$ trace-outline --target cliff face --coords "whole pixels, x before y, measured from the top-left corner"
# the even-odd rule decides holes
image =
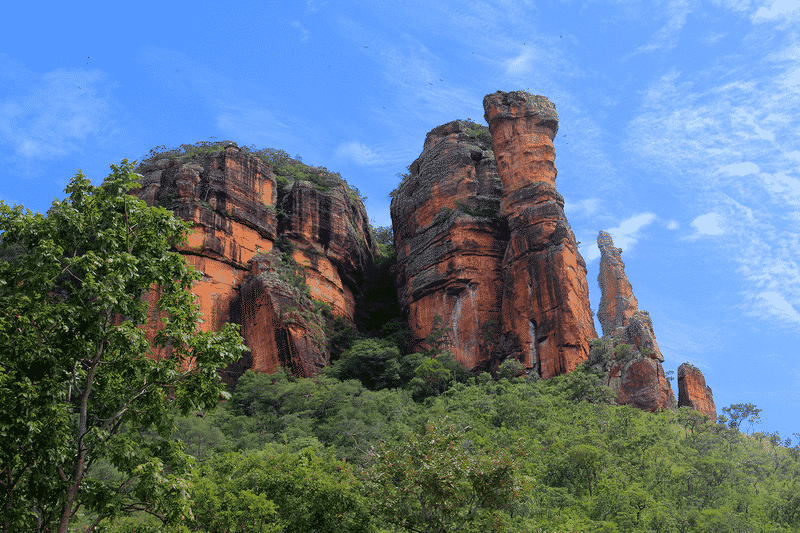
[[[424,340],[431,332],[435,315],[441,316],[443,326],[449,329],[449,347],[456,359],[471,370],[487,370],[491,363],[492,340],[497,336],[501,311],[499,295],[502,289],[502,259],[508,238],[507,226],[499,216],[502,187],[497,175],[488,129],[472,122],[456,121],[435,128],[427,134],[422,154],[411,165],[409,174],[390,204],[397,252],[398,294],[402,309],[407,314],[416,345],[424,348]]]
[[[712,389],[706,385],[705,379],[701,371],[695,367],[686,363],[682,363],[678,368],[678,386],[679,390],[678,407],[686,406],[710,417],[713,421],[717,421],[717,415],[712,393]]]
[[[272,166],[231,144],[223,149],[201,152],[193,156],[166,158],[154,162],[143,169],[142,188],[135,193],[149,204],[163,205],[192,223],[194,232],[180,251],[204,276],[192,289],[205,320],[202,327],[209,330],[220,329],[225,322],[240,323],[246,344],[253,350],[230,369],[228,379],[233,382],[247,367],[272,373],[278,365],[291,367],[297,375],[308,376],[327,364],[328,356],[320,339],[323,318],[311,301],[315,299],[328,305],[333,314],[353,320],[355,299],[362,273],[369,267],[375,246],[371,239],[365,208],[340,178],[318,170],[312,177],[324,185],[316,188],[309,181],[287,181],[278,203],[278,183]]]
[[[502,316],[503,350],[543,377],[548,378],[572,371],[589,356],[589,340],[597,337],[590,311],[586,267],[563,210],[564,200],[556,189],[555,151],[553,141],[558,129],[558,117],[555,107],[547,98],[522,91],[507,93],[499,91],[484,97],[485,118],[491,131],[499,176],[504,188],[500,214],[507,220],[511,233],[502,264],[503,275]]]
[[[675,405],[675,397],[661,364],[664,360],[657,343],[651,318],[647,311],[640,310],[625,271],[625,266],[621,259],[621,249],[615,247],[609,233],[600,230],[597,241],[601,256],[598,280],[602,294],[598,314],[604,334],[600,342],[595,343],[589,362],[608,371],[607,383],[617,394],[617,402],[649,411],[669,408]]]

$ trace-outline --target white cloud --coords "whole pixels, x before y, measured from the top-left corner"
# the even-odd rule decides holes
[[[755,18],[773,18],[793,11],[800,8],[800,0],[775,0],[770,8],[768,9],[764,7],[759,8],[755,15]]]
[[[793,322],[800,325],[800,314],[794,308],[780,293],[773,291],[764,291],[757,295],[762,301],[762,309],[771,315],[785,322]]]
[[[340,145],[336,148],[335,155],[337,158],[344,159],[348,159],[360,166],[368,166],[377,164],[380,160],[378,155],[363,144],[356,142],[349,142]]]
[[[769,190],[777,196],[777,200],[783,202],[788,202],[795,205],[800,205],[800,180],[786,175],[785,173],[780,172],[775,174],[762,173],[760,176]]]
[[[715,213],[709,213],[704,215],[699,216],[692,221],[691,224],[696,230],[698,234],[711,235],[718,235],[723,233],[723,229],[719,225],[720,216]]]
[[[63,156],[80,150],[80,146],[90,137],[106,144],[116,133],[114,125],[115,105],[110,93],[113,86],[105,73],[98,69],[89,70],[60,68],[43,74],[39,74],[29,71],[20,63],[0,53],[0,81],[10,78],[26,78],[25,90],[0,101],[0,143],[7,145],[19,159],[50,159]]]
[[[601,200],[598,198],[590,198],[592,199],[587,199],[576,202],[565,202],[565,211],[569,217],[578,216],[582,215],[587,216],[591,215],[597,212],[600,206]]]
[[[793,152],[786,153],[785,156],[789,158],[793,159],[797,161],[800,161],[800,151],[791,151]]]
[[[676,230],[680,227],[678,222],[674,220],[671,220],[667,223],[666,228],[670,230]]]
[[[744,176],[759,172],[759,167],[755,163],[749,162],[743,162],[741,163],[731,164],[724,167],[720,168],[720,171],[725,172],[731,175],[738,176]]]
[[[651,223],[658,217],[652,213],[644,213],[630,218],[624,221],[617,227],[604,230],[610,234],[615,246],[629,252],[637,242],[639,237],[638,232]],[[591,261],[601,256],[597,243],[586,247],[585,260]]]
[[[299,29],[301,33],[300,42],[304,42],[308,40],[310,33],[310,31],[302,27],[300,23],[296,21],[292,21],[291,25]]]

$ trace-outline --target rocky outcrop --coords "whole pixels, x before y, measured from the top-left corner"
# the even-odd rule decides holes
[[[396,270],[399,302],[407,316],[417,347],[429,348],[423,342],[430,334],[437,314],[442,320],[441,325],[448,330],[449,349],[457,360],[471,370],[488,369],[500,319],[500,295],[502,291],[502,259],[508,239],[507,225],[499,216],[502,187],[497,175],[488,128],[469,121],[454,121],[433,129],[427,134],[422,153],[409,167],[409,173],[393,196],[391,207],[395,244],[398,254]]]
[[[622,249],[615,247],[610,234],[604,231],[600,231],[597,240],[601,255],[598,281],[602,294],[597,315],[604,335],[614,335],[618,327],[624,327],[638,308],[638,302],[633,294],[632,287],[626,276],[624,263],[621,259]]]
[[[630,406],[647,411],[653,411],[671,408],[675,407],[675,398],[669,382],[666,378],[664,370],[660,362],[650,357],[636,355],[631,359],[618,362],[613,365],[609,371],[607,384],[617,393],[617,403]]]
[[[679,391],[678,402],[678,407],[688,407],[697,411],[709,417],[714,421],[718,420],[711,387],[707,386],[704,376],[699,369],[687,363],[683,363],[678,368],[678,387]]]
[[[280,190],[273,166],[232,144],[214,150],[204,150],[149,162],[140,168],[142,187],[135,193],[149,204],[162,205],[192,223],[193,233],[179,251],[203,276],[192,289],[204,320],[202,327],[207,330],[219,330],[225,322],[241,323],[243,337],[251,352],[226,371],[225,378],[232,383],[247,368],[274,373],[277,366],[286,366],[299,376],[310,376],[328,363],[319,304],[315,306],[312,299],[328,306],[333,314],[353,321],[356,295],[363,272],[369,268],[374,250],[364,205],[341,178],[328,172],[284,158],[279,174],[283,186]],[[155,302],[156,293],[149,298]]]
[[[602,295],[598,315],[604,334],[603,338],[594,343],[589,363],[608,372],[607,383],[617,394],[617,402],[650,411],[669,408],[675,406],[675,396],[661,364],[664,360],[657,343],[649,312],[638,309],[638,304],[625,271],[625,266],[620,257],[622,250],[615,247],[610,234],[601,230],[597,240],[601,255],[598,279]]]
[[[501,322],[503,337],[501,343],[503,351],[543,377],[550,378],[573,370],[589,356],[589,340],[597,337],[590,310],[586,277],[586,265],[578,250],[577,244],[563,211],[564,199],[556,190],[555,150],[552,142],[558,130],[558,116],[554,105],[545,97],[518,91],[508,93],[500,91],[484,97],[485,117],[491,132],[499,177],[503,186],[501,216],[507,220],[511,234],[502,263],[503,285]]]

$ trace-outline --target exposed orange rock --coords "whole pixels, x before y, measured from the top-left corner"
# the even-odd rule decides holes
[[[632,287],[625,273],[625,265],[621,258],[622,249],[615,247],[610,234],[604,231],[600,231],[597,240],[601,255],[598,279],[602,295],[597,315],[604,335],[614,335],[618,327],[625,327],[633,314],[638,308],[638,302],[633,294]]]
[[[369,268],[375,249],[362,201],[353,198],[344,180],[318,169],[306,168],[317,176],[319,191],[311,183],[300,181],[292,183],[284,195],[280,207],[286,215],[279,228],[277,217],[277,180],[269,164],[233,145],[223,149],[189,157],[164,158],[145,167],[142,187],[135,193],[150,204],[158,204],[173,210],[178,216],[191,221],[194,232],[179,250],[203,276],[192,289],[204,318],[203,330],[219,330],[226,321],[241,324],[245,343],[251,350],[244,358],[227,369],[223,377],[232,384],[247,368],[273,373],[278,365],[290,368],[297,376],[310,376],[329,363],[321,317],[313,311],[312,298],[330,305],[332,312],[353,322],[355,298],[363,272]],[[286,279],[287,252],[300,266],[310,294],[306,294]],[[280,234],[285,252],[272,249]],[[151,337],[158,326],[157,317],[153,315]],[[148,295],[153,309],[157,294]]]
[[[331,176],[325,191],[307,181],[295,181],[283,198],[281,208],[286,214],[281,224],[281,236],[291,242],[295,248],[293,255],[296,261],[305,267],[306,281],[310,288],[312,298],[330,304],[335,315],[347,317],[352,323],[355,311],[355,296],[363,282],[363,275],[371,266],[377,248],[371,237],[368,217],[362,202],[351,197],[350,190],[342,180]]]
[[[704,376],[699,369],[686,363],[682,363],[678,368],[678,386],[679,392],[678,403],[678,407],[686,406],[710,417],[713,421],[717,421],[717,415],[711,387],[707,386]]]
[[[666,378],[663,368],[659,361],[649,357],[638,356],[630,360],[615,363],[609,372],[607,384],[617,393],[617,403],[627,405],[646,411],[654,411],[664,409],[673,408],[675,404],[675,398],[669,382]]]
[[[499,215],[501,190],[487,128],[469,121],[454,121],[433,129],[427,134],[422,153],[409,168],[410,172],[392,200],[391,213],[398,256],[398,293],[401,306],[409,318],[409,324],[418,346],[425,347],[422,343],[431,332],[435,315],[441,316],[443,326],[449,329],[449,349],[457,360],[472,370],[489,369],[492,349],[499,329],[502,277],[501,264],[508,237],[507,227]]]
[[[503,185],[502,216],[507,219],[511,235],[502,266],[504,277],[502,305],[503,350],[546,379],[574,370],[589,354],[589,340],[597,337],[589,305],[586,265],[578,250],[577,244],[563,211],[564,201],[556,189],[555,151],[553,141],[558,129],[558,116],[554,105],[545,97],[521,91],[509,92],[499,91],[484,97],[485,118],[491,131],[498,173]]]

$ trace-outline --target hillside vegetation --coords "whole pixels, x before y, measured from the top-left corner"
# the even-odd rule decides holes
[[[752,432],[760,411],[750,403],[729,406],[718,423],[686,408],[649,413],[614,404],[614,393],[587,367],[547,381],[524,377],[520,363],[507,360],[496,374],[472,375],[448,353],[448,332],[438,316],[424,351],[412,351],[402,319],[393,318],[360,331],[340,325],[332,329],[333,364],[314,378],[296,378],[283,367],[273,374],[245,372],[234,390],[222,394],[217,371],[240,357],[244,348],[235,325],[216,333],[198,331],[199,316],[187,290],[198,277],[172,249],[189,228],[161,207],[150,207],[125,193],[136,184],[133,166],[124,161],[100,187],[92,187],[80,172],[66,190],[71,195],[44,216],[0,205],[0,404],[0,531],[232,532],[800,532],[800,445],[774,434]],[[158,304],[166,316],[164,329],[153,342],[170,354],[154,358],[140,326],[149,318],[145,295],[153,282],[165,287]],[[374,231],[381,241],[378,280],[384,286],[394,255],[387,228]]]

